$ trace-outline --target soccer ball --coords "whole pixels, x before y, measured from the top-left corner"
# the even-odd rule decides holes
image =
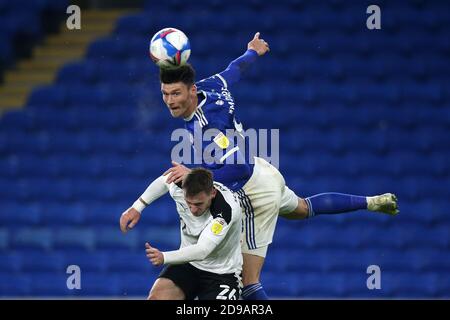
[[[180,30],[173,28],[164,28],[156,33],[151,39],[149,49],[150,56],[157,65],[162,68],[171,68],[180,66],[186,63],[190,55],[190,44],[186,35]]]

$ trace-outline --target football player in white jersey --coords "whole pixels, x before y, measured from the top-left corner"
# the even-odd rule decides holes
[[[168,192],[175,202],[180,218],[181,245],[179,250],[162,252],[148,243],[145,244],[147,256],[153,265],[158,266],[164,264],[166,266],[153,285],[148,298],[152,300],[191,300],[195,298],[202,300],[236,300],[240,297],[241,282],[242,258],[240,241],[242,225],[242,212],[238,201],[233,193],[220,183],[214,182],[210,171],[202,168],[198,168],[191,171],[184,180],[182,185],[173,183],[167,184],[165,175],[153,181],[137,201],[122,216],[120,222],[121,231],[125,232],[136,225],[143,209],[160,197]],[[126,226],[130,221],[129,217],[133,217],[131,225]]]

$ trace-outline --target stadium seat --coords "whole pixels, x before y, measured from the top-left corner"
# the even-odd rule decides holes
[[[450,99],[448,58],[450,51],[447,2],[389,2],[390,15],[383,16],[383,29],[392,31],[388,36],[362,28],[366,18],[354,3],[338,0],[325,3],[294,0],[275,3],[264,1],[214,0],[204,4],[190,3],[188,7],[180,0],[161,2],[145,0],[140,11],[121,15],[111,33],[89,43],[84,58],[61,65],[52,84],[35,87],[27,99],[25,109],[2,113],[0,124],[0,297],[145,297],[161,268],[154,268],[145,257],[144,244],[148,242],[162,250],[174,250],[180,246],[179,216],[169,194],[151,204],[134,230],[124,235],[117,226],[120,216],[146,188],[150,182],[170,166],[172,148],[178,141],[170,141],[173,130],[183,126],[183,121],[172,120],[161,98],[158,69],[148,57],[148,44],[151,34],[169,25],[186,31],[192,48],[191,62],[199,79],[219,72],[242,53],[256,30],[270,43],[271,53],[257,60],[231,89],[236,103],[235,112],[246,128],[280,128],[280,169],[289,187],[302,197],[330,191],[368,195],[393,191],[398,196],[401,213],[395,217],[362,211],[343,215],[322,215],[302,221],[279,220],[262,275],[262,281],[270,297],[298,298],[448,298],[450,293],[448,251],[450,244],[448,208],[450,200],[448,131],[450,127],[449,104]],[[0,71],[18,61],[15,43],[36,43],[43,40],[45,28],[39,21],[49,12],[65,12],[67,1],[34,0],[0,1]],[[82,290],[67,290],[65,267],[78,264],[82,270]],[[379,265],[382,271],[382,290],[366,290],[367,265]]]
[[[74,247],[73,245],[61,247],[60,251],[63,257],[64,265],[65,266],[75,265],[79,266],[82,272],[89,272],[104,273],[108,271],[109,265],[109,261],[111,258],[111,252],[93,251],[88,251],[82,247]]]
[[[132,272],[123,270],[120,274],[119,284],[121,289],[122,297],[125,298],[129,297],[133,299],[146,299],[152,286],[157,277],[157,273],[146,271],[148,272]]]
[[[138,236],[136,232],[132,232],[125,234],[127,235],[122,234],[119,228],[115,227],[116,228],[102,228],[97,230],[95,244],[97,249],[134,249],[139,247]]]
[[[120,286],[120,279],[122,275],[108,273],[104,274],[100,274],[91,272],[87,272],[82,275],[82,290],[79,294],[83,296],[100,297],[105,296],[122,296],[125,292]]]
[[[54,273],[41,272],[43,273],[33,273],[31,280],[31,284],[30,295],[37,297],[48,297],[69,296],[73,295],[78,291],[68,289],[67,284],[68,276],[69,275],[65,273],[65,269],[63,272]]]
[[[0,296],[7,298],[29,296],[31,293],[31,285],[32,283],[31,276],[26,274],[15,274],[0,272]]]
[[[0,274],[3,273],[18,273],[22,268],[22,256],[18,253],[12,253],[0,252]]]
[[[109,256],[108,263],[108,270],[112,272],[134,272],[144,274],[149,271],[152,267],[151,263],[148,260],[145,255],[145,249],[143,244],[138,248],[137,252],[129,252],[121,254],[118,258],[116,255]]]
[[[21,228],[14,232],[13,236],[11,238],[11,247],[17,249],[24,248],[28,249],[51,250],[53,243],[53,235],[50,229],[40,227],[42,228]]]
[[[54,236],[54,247],[57,249],[74,249],[94,250],[96,243],[96,235],[92,229],[86,228],[66,228],[59,228],[55,231]]]
[[[26,273],[41,272],[54,273],[61,272],[65,272],[66,265],[64,265],[63,254],[59,252],[29,252],[23,256],[22,260],[21,271]]]

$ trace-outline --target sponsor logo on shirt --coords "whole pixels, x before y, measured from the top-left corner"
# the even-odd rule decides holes
[[[230,143],[228,138],[221,132],[212,140],[220,147],[220,148],[225,149],[229,146]]]
[[[223,228],[225,224],[225,220],[221,218],[216,218],[213,223],[211,227],[211,231],[216,235],[219,235],[223,229]]]

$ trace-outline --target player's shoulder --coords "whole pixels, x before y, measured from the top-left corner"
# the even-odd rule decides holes
[[[183,196],[183,192],[182,188],[181,183],[176,183],[178,184],[173,183],[169,183],[171,184],[168,184],[169,193],[174,200],[178,200],[175,198],[180,198],[180,196]]]
[[[227,83],[225,79],[219,74],[216,74],[209,77],[202,79],[196,83],[197,88],[201,90],[217,90],[219,91],[227,87]]]
[[[194,114],[194,121],[198,120],[201,126],[203,127],[207,126],[216,128],[221,130],[224,123],[227,123],[230,119],[228,108],[225,107],[223,99],[221,99],[219,95],[212,92],[200,92],[204,94],[204,98],[198,106]]]
[[[219,182],[215,181],[214,182],[213,184],[215,189],[222,194],[224,194],[222,195],[228,199],[228,198],[232,197],[233,194],[231,190],[223,184]]]
[[[232,220],[236,220],[236,216],[240,208],[239,204],[233,194],[231,190],[224,186],[224,185],[214,181],[214,187],[217,192],[215,197],[212,202],[210,210],[211,214],[214,218],[218,217],[222,218],[229,224]]]

